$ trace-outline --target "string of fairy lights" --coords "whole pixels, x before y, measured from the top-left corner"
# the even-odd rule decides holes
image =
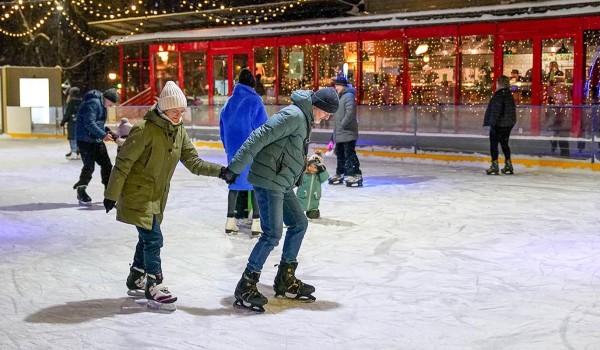
[[[62,15],[67,22],[70,28],[78,35],[93,44],[105,46],[115,46],[131,35],[137,34],[148,20],[156,16],[171,13],[166,10],[152,10],[142,9],[143,1],[139,0],[129,5],[121,7],[116,7],[106,4],[101,0],[68,0],[69,4],[92,19],[105,20],[131,18],[139,19],[139,22],[134,29],[127,34],[112,40],[98,38],[87,32],[76,24],[68,10],[69,6],[64,6],[57,0],[48,1],[36,0],[18,0],[8,3],[1,3],[0,8],[2,12],[0,16],[0,33],[10,37],[18,38],[30,35],[41,29],[51,16]],[[293,0],[285,4],[257,9],[251,9],[244,5],[240,8],[228,7],[211,0],[195,1],[182,0],[173,8],[177,8],[184,12],[194,12],[200,14],[208,20],[218,24],[235,26],[242,25],[258,24],[265,21],[273,20],[295,7],[303,4],[309,0]],[[21,31],[13,31],[6,29],[2,24],[6,25],[16,13],[35,9],[44,8],[44,12],[39,20],[35,23]],[[244,20],[237,18],[241,15],[245,16]]]

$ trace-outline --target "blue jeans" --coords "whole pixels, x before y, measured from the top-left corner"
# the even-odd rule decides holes
[[[71,152],[73,153],[77,153],[79,152],[77,144],[77,140],[75,139],[71,140],[69,140],[70,148]]]
[[[160,250],[163,245],[163,236],[158,222],[154,216],[153,220],[152,229],[149,230],[136,226],[139,233],[132,266],[143,269],[148,273],[155,275],[162,272],[161,265]]]
[[[287,225],[287,230],[282,252],[281,262],[286,263],[291,263],[296,262],[297,256],[303,239],[308,226],[308,220],[301,207],[300,203],[292,189],[284,193],[265,189],[258,187],[254,187],[260,213],[262,234],[252,251],[248,260],[247,269],[253,272],[260,272],[271,251],[278,245],[283,233],[283,224]]]

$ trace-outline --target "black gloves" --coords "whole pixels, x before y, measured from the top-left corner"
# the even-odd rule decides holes
[[[316,168],[317,166],[317,173],[319,173],[319,174],[325,171],[326,171],[326,169],[325,165],[321,163],[317,163]]]
[[[234,183],[238,175],[238,174],[233,173],[228,167],[222,167],[220,173],[218,177],[223,180],[228,184],[230,184]]]
[[[106,210],[106,214],[107,213],[115,207],[116,203],[117,202],[106,198],[105,198],[103,202],[103,204]]]

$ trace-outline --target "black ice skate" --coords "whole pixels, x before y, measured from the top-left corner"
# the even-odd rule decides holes
[[[338,185],[343,184],[344,181],[342,176],[338,174],[333,175],[335,176],[330,177],[328,181],[330,185]]]
[[[83,185],[79,185],[81,186],[76,187],[77,193],[77,198],[79,202],[80,205],[87,206],[91,206],[92,204],[92,200],[86,192],[86,190],[87,186]]]
[[[163,284],[163,278],[162,273],[158,273],[155,275],[151,274],[147,274],[146,277],[145,294],[147,301],[147,306],[150,308],[169,311],[172,311],[176,310],[176,306],[173,304],[177,301],[177,297],[173,297],[169,291],[166,285]]]
[[[358,174],[354,176],[345,176],[344,181],[346,182],[346,186],[349,187],[362,187],[363,185],[363,180],[362,175]]]
[[[236,287],[234,295],[235,297],[234,307],[247,309],[256,312],[263,313],[265,310],[263,306],[268,302],[267,298],[259,292],[256,286],[260,277],[260,272],[252,272],[246,269]]]
[[[505,166],[501,169],[501,173],[510,175],[514,174],[514,171],[512,163],[510,159],[509,159],[505,161]]]
[[[315,292],[314,287],[301,281],[295,277],[295,273],[298,263],[294,262],[295,263],[280,263],[278,269],[277,275],[276,275],[273,287],[275,292],[275,297],[281,296],[288,297],[286,294],[295,294],[294,298],[303,301],[312,302],[317,299],[311,294]]]
[[[130,272],[127,278],[126,285],[128,290],[127,294],[131,296],[141,297],[145,297],[146,274],[144,270],[136,267],[130,267]]]
[[[497,161],[492,161],[489,169],[486,170],[486,174],[489,175],[499,175],[499,170],[498,161],[496,160]]]

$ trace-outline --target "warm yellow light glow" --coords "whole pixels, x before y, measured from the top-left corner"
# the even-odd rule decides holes
[[[110,72],[108,75],[109,80],[116,80],[117,76],[117,74],[113,72]]]

